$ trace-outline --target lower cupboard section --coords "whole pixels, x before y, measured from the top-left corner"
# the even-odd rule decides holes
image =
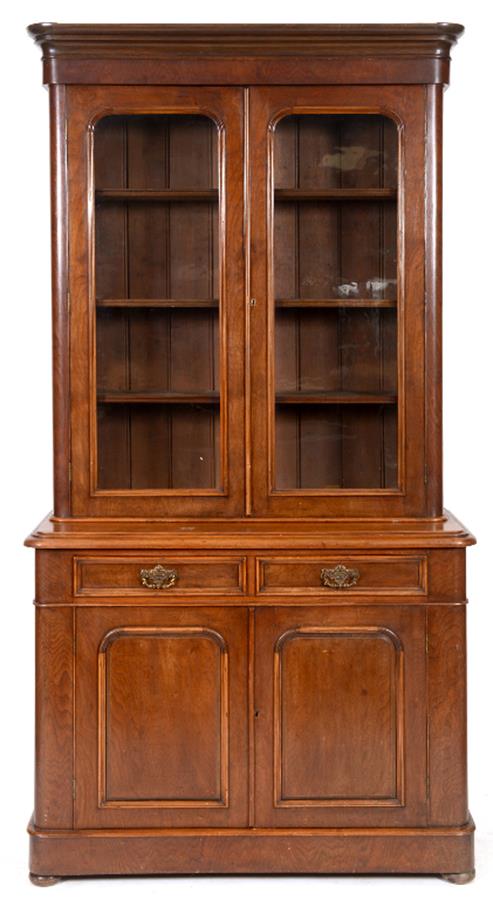
[[[209,607],[38,607],[38,670],[45,675],[38,683],[38,743],[35,829],[226,829],[414,828],[463,826],[467,821],[465,772],[464,611],[462,606],[374,605],[359,606]]]

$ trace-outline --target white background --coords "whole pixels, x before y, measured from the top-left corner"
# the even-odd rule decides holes
[[[0,333],[1,512],[0,681],[1,702],[0,733],[0,883],[7,899],[34,895],[36,889],[27,880],[27,837],[24,829],[33,808],[33,552],[22,547],[23,539],[50,508],[52,472],[48,116],[47,92],[42,89],[40,55],[24,31],[28,23],[40,21],[83,22],[461,22],[467,32],[453,52],[452,83],[445,97],[444,226],[444,368],[445,504],[476,533],[479,544],[468,552],[470,808],[477,824],[477,879],[466,887],[456,887],[434,878],[178,878],[74,880],[55,886],[53,897],[192,897],[267,896],[280,891],[286,899],[309,891],[314,899],[337,892],[337,897],[388,897],[396,895],[455,896],[455,890],[482,898],[493,897],[492,721],[493,535],[490,488],[493,477],[493,366],[492,91],[492,6],[481,0],[337,2],[309,0],[248,0],[241,4],[216,0],[176,4],[98,0],[67,2],[7,2],[2,10],[2,65],[0,201],[1,294]]]

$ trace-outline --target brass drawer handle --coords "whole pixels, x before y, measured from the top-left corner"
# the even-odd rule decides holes
[[[355,568],[351,569],[342,564],[338,564],[333,568],[322,568],[321,573],[321,582],[324,587],[340,589],[350,588],[358,583],[360,576],[359,570]]]
[[[140,577],[142,585],[151,589],[166,589],[175,585],[178,577],[177,571],[173,569],[167,569],[159,564],[150,569],[140,569]]]

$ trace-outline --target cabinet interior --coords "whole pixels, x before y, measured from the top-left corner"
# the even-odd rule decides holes
[[[95,200],[95,251],[98,473],[99,489],[214,489],[220,485],[220,368],[218,330],[219,286],[218,218],[218,153],[217,126],[205,116],[179,115],[107,116],[96,125],[94,137]]]
[[[394,121],[379,115],[324,115],[290,115],[279,121],[274,133],[274,268],[275,320],[275,488],[281,490],[308,488],[396,488],[397,480],[397,130]]]

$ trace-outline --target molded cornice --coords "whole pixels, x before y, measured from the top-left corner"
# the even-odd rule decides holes
[[[335,67],[332,74],[330,60],[339,65],[342,57],[365,65],[356,75],[357,79],[383,83],[393,80],[404,84],[447,81],[450,50],[464,30],[462,25],[446,23],[424,24],[216,25],[107,25],[40,23],[29,26],[28,32],[42,48],[45,81],[55,83],[134,83],[163,83],[166,76],[181,80],[179,61],[187,61],[195,66],[203,65],[208,83],[265,83],[270,80],[263,67],[267,58],[285,66],[288,58],[303,59],[324,68],[310,70],[313,81],[348,82],[344,68],[339,79]],[[220,62],[235,58],[235,71],[229,73]],[[205,71],[205,63],[214,64]]]
[[[171,55],[194,55],[215,56],[219,54],[249,56],[266,55],[358,55],[387,56],[391,55],[449,57],[450,47],[455,44],[465,29],[461,25],[448,23],[426,24],[388,24],[252,25],[110,25],[40,23],[29,26],[28,30],[36,42],[41,45],[45,56],[65,55],[82,56]]]

